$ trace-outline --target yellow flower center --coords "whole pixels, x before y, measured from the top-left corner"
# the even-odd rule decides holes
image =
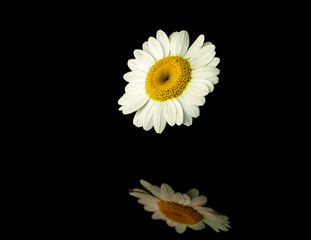
[[[171,201],[162,201],[158,202],[159,209],[162,214],[168,218],[176,222],[184,224],[194,224],[199,222],[202,221],[203,217],[197,210],[192,207],[188,205],[185,205]]]
[[[191,79],[191,72],[190,63],[182,57],[176,56],[170,56],[162,59],[158,61],[149,69],[145,82],[145,86],[146,92],[152,100],[163,102],[173,98],[177,98],[185,89],[187,85]]]

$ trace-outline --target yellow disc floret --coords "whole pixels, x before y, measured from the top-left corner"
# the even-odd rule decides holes
[[[203,217],[198,211],[191,206],[187,205],[185,205],[172,201],[162,201],[158,202],[159,209],[162,214],[168,218],[176,222],[184,224],[195,224],[201,221],[202,221]]]
[[[191,79],[191,72],[190,63],[182,57],[176,56],[170,56],[162,59],[156,62],[149,70],[146,78],[145,85],[146,92],[152,100],[163,102],[173,98],[177,98],[184,91]]]

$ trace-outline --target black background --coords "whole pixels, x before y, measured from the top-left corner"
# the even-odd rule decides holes
[[[59,218],[51,224],[50,235],[61,230],[63,236],[81,236],[103,238],[109,236],[142,239],[170,238],[175,239],[205,238],[218,239],[248,239],[257,236],[266,236],[268,230],[275,229],[276,220],[266,217],[277,204],[275,198],[284,186],[281,158],[282,143],[278,140],[287,135],[280,123],[279,115],[286,100],[279,89],[278,64],[280,50],[283,43],[278,39],[285,25],[281,15],[276,17],[275,10],[269,5],[219,4],[202,2],[174,3],[147,2],[125,5],[121,2],[111,5],[75,5],[65,6],[53,14],[47,28],[53,31],[47,37],[53,61],[50,86],[55,91],[48,106],[51,111],[47,115],[50,140],[47,146],[51,163],[46,172],[53,170],[52,179],[48,189],[53,189],[52,200]],[[142,48],[142,44],[160,28],[169,35],[175,31],[188,30],[191,43],[201,34],[205,34],[205,41],[211,41],[216,47],[216,55],[221,60],[218,66],[221,72],[215,90],[206,97],[206,104],[200,108],[200,116],[193,120],[193,126],[167,126],[162,134],[158,134],[152,129],[147,132],[133,125],[134,114],[124,115],[119,110],[118,99],[122,96],[127,82],[122,77],[128,70],[127,61],[133,57],[133,50]],[[144,179],[156,185],[168,182],[176,191],[185,192],[194,187],[208,198],[207,206],[229,216],[232,228],[227,232],[216,233],[208,227],[201,231],[188,230],[181,236],[172,228],[167,227],[165,222],[151,220],[151,213],[145,212],[136,199],[128,195],[128,190],[140,186],[139,179]]]

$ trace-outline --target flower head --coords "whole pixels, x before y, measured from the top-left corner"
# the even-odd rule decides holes
[[[220,71],[216,67],[220,60],[215,57],[215,46],[210,42],[204,42],[204,35],[200,35],[189,48],[189,35],[187,31],[174,32],[168,37],[162,30],[158,30],[155,38],[151,37],[143,44],[142,48],[134,51],[135,59],[128,60],[128,66],[132,70],[124,75],[124,79],[129,82],[125,88],[125,93],[119,100],[120,110],[125,114],[136,112],[133,122],[135,126],[148,130],[153,127],[157,133],[161,133],[164,129],[167,123],[171,126],[184,124],[188,126],[192,125],[192,119],[200,116],[199,107],[205,104],[205,96],[214,90],[214,84],[218,83],[218,75]]]
[[[175,193],[173,189],[169,185],[164,183],[159,187],[151,184],[144,180],[140,180],[141,184],[150,192],[136,188],[130,191],[130,195],[139,198],[138,202],[143,205],[145,210],[149,212],[153,212],[152,217],[153,220],[160,219],[166,221],[167,225],[175,228],[178,233],[183,233],[187,227],[197,230],[201,230],[205,228],[205,224],[209,226],[217,232],[220,230],[224,231],[228,231],[229,225],[228,217],[215,212],[212,208],[203,207],[207,201],[207,197],[200,195],[198,189],[192,189],[183,194],[178,192]]]

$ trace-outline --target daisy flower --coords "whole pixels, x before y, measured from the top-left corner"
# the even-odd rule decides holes
[[[167,225],[175,228],[178,233],[183,233],[187,227],[197,230],[201,230],[205,228],[205,224],[209,226],[217,232],[220,230],[224,231],[228,231],[229,225],[228,217],[215,212],[212,208],[203,207],[207,201],[206,197],[202,195],[199,195],[199,191],[194,188],[183,194],[178,192],[175,193],[173,189],[169,185],[164,183],[159,187],[151,184],[144,180],[140,180],[141,184],[150,192],[136,188],[130,191],[130,195],[139,198],[138,202],[143,205],[145,210],[149,212],[153,212],[152,217],[155,220],[160,219],[166,221]]]
[[[199,107],[205,104],[205,96],[214,90],[214,84],[218,83],[218,79],[217,75],[221,72],[216,67],[220,61],[215,55],[215,46],[210,42],[204,42],[204,35],[200,35],[189,48],[189,35],[187,31],[174,32],[168,37],[164,31],[160,30],[156,32],[156,38],[150,37],[142,46],[142,50],[138,49],[134,51],[135,59],[128,60],[128,67],[132,70],[124,75],[124,79],[129,82],[125,88],[125,92],[118,102],[121,106],[119,109],[125,114],[130,114],[136,112],[133,121],[134,125],[138,127],[143,127],[144,130],[150,130],[153,126],[157,133],[161,133],[164,129],[167,122],[170,126],[183,124],[187,126],[192,125],[192,120],[200,115]]]

